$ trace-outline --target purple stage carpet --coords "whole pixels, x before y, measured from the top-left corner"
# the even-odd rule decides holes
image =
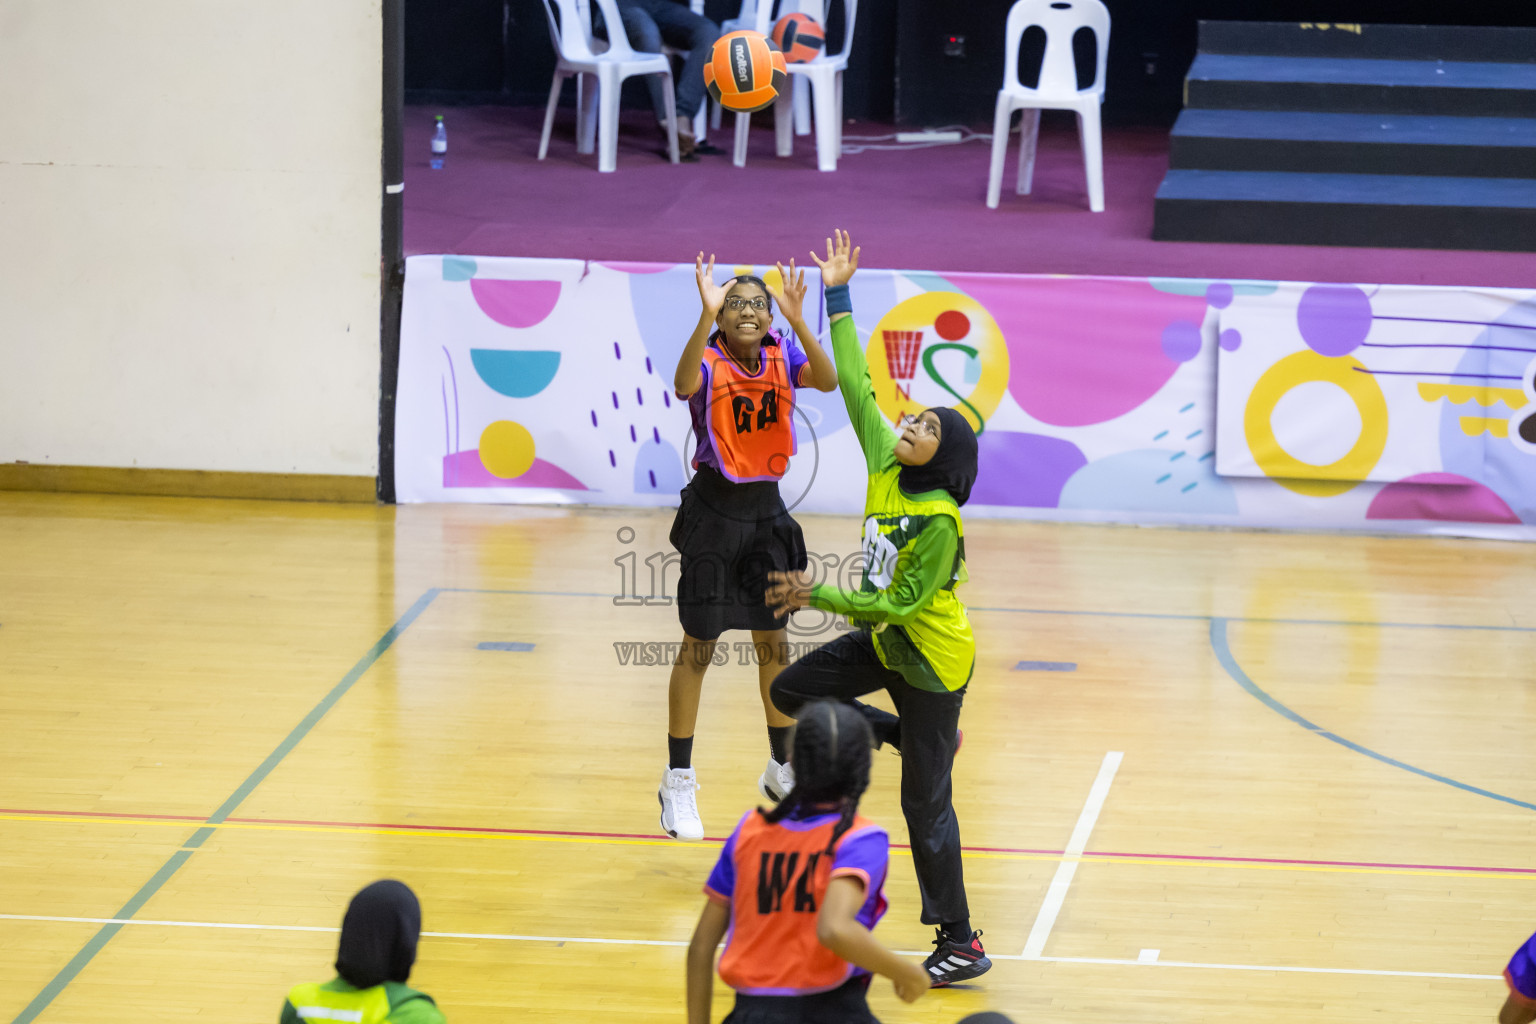
[[[1012,194],[1016,147],[1005,170],[1003,200],[997,211],[984,206],[990,145],[982,140],[931,148],[844,154],[835,173],[816,171],[813,137],[796,137],[793,157],[775,157],[771,114],[756,114],[747,167],[735,168],[726,152],[674,167],[665,161],[659,134],[644,111],[625,111],[615,174],[599,175],[595,156],[575,152],[573,89],[568,86],[545,161],[536,160],[542,109],[510,107],[447,108],[407,107],[405,114],[405,253],[687,262],[703,247],[724,261],[762,263],[801,257],[834,227],[846,228],[863,248],[864,266],[923,270],[1520,287],[1536,283],[1536,260],[1528,253],[1509,253],[1155,242],[1150,239],[1154,194],[1167,168],[1167,132],[1142,129],[1109,131],[1104,139],[1106,212],[1088,212],[1080,152],[1072,122],[1046,115],[1032,196]],[[451,145],[444,170],[432,171],[427,162],[432,115],[444,112]],[[889,125],[849,124],[846,136],[889,134]],[[730,148],[730,120],[711,141]]]

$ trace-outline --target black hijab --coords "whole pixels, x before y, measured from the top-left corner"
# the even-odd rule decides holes
[[[920,466],[902,465],[899,474],[899,486],[909,495],[935,490],[944,490],[952,496],[958,506],[963,506],[968,499],[977,474],[978,458],[978,444],[975,433],[966,418],[952,408],[937,407],[923,411],[935,413],[940,423],[940,443],[931,460]]]
[[[335,968],[344,981],[359,989],[369,988],[387,981],[405,983],[414,963],[421,926],[420,904],[414,894],[403,882],[383,880],[368,885],[353,897],[344,918]]]

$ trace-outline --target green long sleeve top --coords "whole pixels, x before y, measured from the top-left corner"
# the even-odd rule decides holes
[[[811,588],[810,605],[846,616],[857,626],[871,629],[881,662],[902,674],[909,684],[927,690],[957,690],[968,683],[974,666],[974,639],[965,610],[954,590],[965,579],[963,522],[953,498],[943,490],[910,495],[899,488],[900,463],[895,458],[896,437],[876,402],[867,363],[851,315],[832,322],[832,347],[847,411],[865,458],[867,474],[863,546],[865,562],[859,589],[848,590],[824,583]]]

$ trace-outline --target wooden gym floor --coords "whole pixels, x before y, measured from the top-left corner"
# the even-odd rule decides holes
[[[732,662],[709,673],[695,755],[708,842],[684,845],[657,836],[655,788],[664,762],[666,667],[620,663],[630,644],[679,638],[672,607],[615,603],[625,568],[666,551],[670,512],[447,506],[392,507],[0,493],[0,1021],[113,1022],[181,1017],[271,1022],[290,984],[329,977],[341,912],[354,890],[381,876],[401,877],[423,898],[426,931],[413,983],[435,996],[451,1021],[681,1021],[683,953],[720,840],[756,798],[766,747],[753,669]],[[902,1006],[879,981],[870,1001],[885,1021],[948,1024],[977,1009],[1001,1009],[1020,1021],[1491,1021],[1503,997],[1502,965],[1536,923],[1536,552],[1516,543],[1078,526],[974,520],[968,526],[972,580],[964,591],[981,644],[955,773],[973,918],[997,967],[978,982]],[[908,855],[895,850],[887,890],[892,909],[876,934],[916,956],[928,947]],[[880,752],[865,810],[904,844],[896,758]],[[857,548],[855,518],[803,517],[813,551],[844,556]]]

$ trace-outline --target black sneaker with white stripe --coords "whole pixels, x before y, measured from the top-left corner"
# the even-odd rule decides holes
[[[937,949],[925,959],[924,967],[930,975],[932,987],[940,987],[977,977],[989,970],[993,964],[985,954],[980,938],[982,931],[973,932],[966,942],[956,942],[939,928],[934,943]]]

